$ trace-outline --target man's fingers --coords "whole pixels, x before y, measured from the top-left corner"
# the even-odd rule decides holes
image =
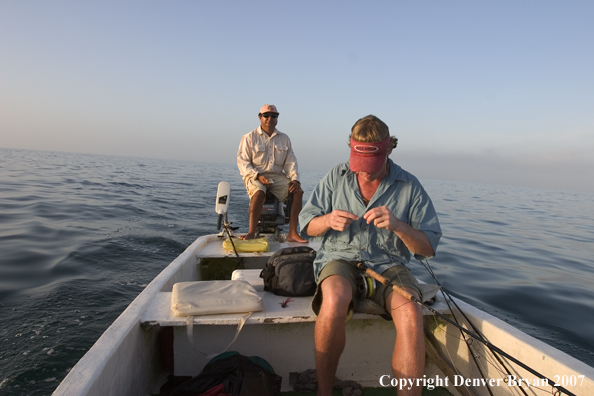
[[[374,208],[369,211],[365,213],[364,218],[369,223],[376,219],[386,215],[389,217],[391,213],[387,207],[383,206],[382,207]]]
[[[366,213],[365,212],[364,218],[367,222],[369,224],[380,217],[381,217],[381,213],[380,213],[376,210],[374,209],[370,211]]]
[[[289,185],[289,190],[292,194],[293,193],[301,191],[301,187],[299,183],[293,182],[292,181]]]
[[[330,220],[330,224],[329,224],[331,228],[337,231],[343,231],[347,229],[353,220],[357,220],[358,216],[346,211],[339,210],[335,210],[331,213]]]
[[[342,217],[353,220],[357,220],[360,218],[354,214],[347,211],[339,210],[337,209],[333,211],[337,216]]]

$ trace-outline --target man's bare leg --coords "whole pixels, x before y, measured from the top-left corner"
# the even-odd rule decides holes
[[[425,349],[423,327],[423,317],[421,308],[416,304],[407,299],[396,292],[392,292],[388,297],[387,306],[391,313],[397,332],[396,340],[392,360],[392,366],[394,379],[409,378],[415,380],[415,384],[417,378],[422,378],[425,364]],[[415,387],[410,388],[406,387],[398,390],[398,396],[420,396],[422,393],[422,386]],[[403,288],[418,299],[419,297],[416,291],[409,288]]]
[[[348,307],[352,299],[352,288],[350,283],[346,278],[336,275],[326,278],[321,284],[323,296],[322,305],[315,326],[315,353],[318,387],[318,396],[328,396],[332,395],[332,388],[339,360],[346,344],[345,324]]]
[[[292,242],[307,243],[308,241],[303,238],[299,235],[297,231],[298,217],[300,212],[302,208],[302,203],[303,191],[301,190],[293,193],[293,199],[291,208],[289,228],[289,232],[287,238],[287,242]]]
[[[254,239],[255,237],[257,226],[262,210],[266,195],[263,191],[259,190],[253,195],[250,200],[249,213],[249,230],[247,234],[243,236],[240,236],[237,238],[245,240]]]

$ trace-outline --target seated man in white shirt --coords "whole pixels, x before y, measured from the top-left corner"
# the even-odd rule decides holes
[[[289,226],[289,231],[286,241],[293,242],[308,243],[297,232],[298,217],[302,207],[302,200],[303,192],[299,180],[297,161],[292,149],[291,142],[288,136],[276,129],[279,113],[275,105],[263,105],[259,114],[260,126],[242,137],[237,156],[237,163],[250,199],[249,216],[249,230],[247,234],[238,238],[243,239],[253,239],[256,234],[256,229],[266,197],[266,191],[270,190],[282,203],[287,198],[289,193],[293,194]]]

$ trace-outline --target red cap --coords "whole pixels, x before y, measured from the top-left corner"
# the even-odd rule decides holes
[[[390,135],[387,138],[380,142],[369,143],[359,142],[351,139],[350,170],[354,172],[361,172],[374,173],[380,171],[385,162],[390,143]]]

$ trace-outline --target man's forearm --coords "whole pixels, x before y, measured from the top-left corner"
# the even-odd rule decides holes
[[[328,231],[330,227],[327,222],[328,215],[322,215],[313,218],[306,227],[306,232],[308,236],[316,237],[322,235]]]
[[[419,230],[414,229],[409,225],[405,223],[400,223],[398,230],[394,231],[396,234],[404,243],[411,252],[425,257],[432,257],[435,253],[430,243],[429,239],[425,233]]]

